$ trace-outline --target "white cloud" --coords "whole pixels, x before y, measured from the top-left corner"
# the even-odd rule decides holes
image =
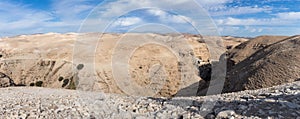
[[[2,2],[4,1],[0,2],[0,25],[1,29],[0,32],[9,34],[13,34],[13,32],[17,32],[20,30],[25,29],[34,28],[46,23],[46,21],[53,19],[53,14],[43,11],[39,11],[26,8],[28,7],[23,5],[7,2]]]
[[[234,0],[194,0],[196,1],[203,7],[207,9],[208,10],[216,10],[225,8],[225,4],[228,3],[232,2]]]
[[[276,26],[286,26],[298,24],[299,26],[300,22],[300,12],[285,12],[283,13],[279,13],[274,16],[276,17],[268,18],[245,18],[245,19],[229,17],[225,18],[217,19],[216,22],[219,25],[233,25],[231,26],[238,25],[247,26],[259,25]]]
[[[249,19],[240,19],[229,17],[225,19],[222,19],[216,20],[216,23],[219,25],[253,25],[258,23],[256,19],[251,19],[253,18]]]
[[[18,34],[44,32],[56,32],[77,31],[79,28],[82,22],[88,14],[97,4],[95,4],[95,0],[78,0],[74,1],[68,0],[52,0],[50,11],[45,11],[38,9],[30,8],[30,6],[22,4],[16,4],[10,1],[0,1],[0,35],[5,36],[2,34]],[[186,23],[190,23],[195,26],[195,21],[201,22],[200,26],[206,30],[213,25],[209,24],[204,24],[211,19],[205,17],[206,13],[198,9],[197,4],[190,2],[193,0],[120,0],[112,1],[108,0],[102,4],[94,11],[98,12],[93,16],[86,20],[84,28],[82,31],[92,32],[101,29],[120,16],[124,15],[131,11],[143,8],[148,9],[149,13],[157,17],[161,22],[166,24],[175,22],[176,26],[170,26],[180,29],[187,30],[187,27]],[[259,6],[255,5],[249,6],[228,6],[225,4],[233,2],[233,0],[195,0],[208,11],[212,15],[221,31],[227,31],[232,33],[239,32],[243,30],[249,32],[265,32],[265,28],[259,28],[253,26],[266,26],[270,27],[275,26],[292,26],[296,24],[300,24],[300,12],[287,12],[275,14],[273,12],[274,8],[266,6]],[[124,17],[117,20],[113,25],[122,26],[128,26],[139,25],[148,19],[143,19],[137,15],[130,17]],[[254,14],[256,13],[264,13],[269,14],[273,18],[259,18],[255,17],[251,18],[239,18],[232,15],[241,15]],[[174,9],[180,13],[169,14]],[[243,29],[239,26],[248,26]],[[197,15],[201,17],[200,19]]]
[[[124,18],[120,18],[115,22],[114,22],[113,26],[129,26],[137,24],[142,22],[143,20],[141,18],[137,17],[126,17]]]
[[[199,0],[199,2],[205,5],[210,5],[223,4],[233,1],[231,0]]]
[[[272,7],[268,6],[260,6],[256,5],[244,6],[240,6],[241,2],[232,0],[198,0],[198,4],[199,2],[203,7],[204,8],[208,11],[211,16],[223,16],[236,15],[251,14],[256,13],[265,12],[267,13],[272,11],[273,9]],[[228,3],[232,3],[234,2],[237,4],[234,6],[227,6]]]
[[[168,13],[164,11],[157,9],[152,9],[148,10],[148,12],[149,13],[155,16],[159,17],[160,21],[167,23],[189,23],[194,24],[194,23],[191,18],[184,16],[180,15],[176,15]]]
[[[0,11],[5,11],[0,14],[0,27],[8,29],[0,29],[2,33],[6,31],[13,32],[15,34],[24,33],[47,32],[50,30],[55,30],[51,32],[77,31],[85,17],[87,17],[83,15],[88,15],[89,10],[91,10],[98,4],[90,4],[91,1],[96,2],[93,0],[78,0],[74,1],[66,0],[52,0],[50,11],[43,11],[40,9],[33,9],[28,6],[20,4],[15,4],[11,2],[6,2],[0,1]],[[107,1],[99,6],[99,8],[95,10],[99,13],[85,21],[87,21],[84,25],[85,31],[90,31],[100,29],[102,29],[98,27],[103,27],[111,21],[112,17],[117,17],[137,8],[153,8],[151,7],[163,8],[166,10],[170,10],[173,8],[182,11],[181,14],[177,15],[164,13],[160,14],[161,15],[157,14],[160,19],[166,23],[172,22],[173,23],[186,23],[188,22],[194,24],[191,17],[180,15],[183,13],[188,13],[188,15],[193,16],[192,14],[199,14],[199,12],[185,12],[188,11],[194,11],[197,9],[195,4],[191,3],[191,0],[162,0],[118,0],[116,1]],[[132,19],[128,18],[121,21],[118,21],[119,25],[125,26],[129,26],[135,23],[142,22],[141,19],[136,18]],[[203,4],[219,4],[224,2],[224,0],[217,0],[216,2],[212,2],[207,0],[208,1],[202,1]],[[97,28],[91,28],[96,26],[97,24]]]
[[[118,0],[116,1],[106,1],[105,3],[101,3],[99,7],[95,9],[95,15],[94,13],[92,17],[89,18],[98,18],[99,20],[98,24],[104,25],[104,26],[108,24],[109,22],[107,21],[112,21],[120,16],[123,16],[133,11],[142,9],[144,10],[149,9],[153,10],[148,13],[155,15],[153,16],[157,16],[161,22],[166,24],[171,23],[176,23],[181,24],[186,23],[190,23],[194,25],[196,23],[188,16],[182,16],[188,14],[186,15],[195,16],[192,14],[197,14],[197,15],[201,14],[200,12],[196,12],[194,11],[198,11],[196,4],[191,2],[191,0],[175,0],[177,1],[171,0],[134,0],[136,1],[130,0]],[[131,25],[131,22],[119,21],[119,24],[124,26]],[[169,14],[168,12],[172,11],[172,10],[176,9],[176,11],[180,11],[180,13],[175,13]],[[178,26],[172,26],[175,27],[180,27]],[[136,16],[134,17],[138,17],[140,16]],[[98,28],[101,29],[103,28]]]
[[[261,19],[257,18],[250,18],[242,19],[230,17],[226,17],[228,18],[220,19],[216,20],[216,23],[219,25],[224,25],[235,26],[239,25],[243,26],[260,25],[266,25],[270,26],[275,25],[286,25],[293,24],[293,22],[277,18],[265,18]]]
[[[216,22],[218,24],[219,28],[223,34],[232,34],[239,33],[242,31],[244,31],[240,34],[248,34],[249,36],[254,35],[265,34],[284,35],[288,35],[288,34],[292,35],[299,34],[299,30],[298,28],[300,23],[299,19],[300,19],[299,15],[300,12],[286,12],[284,13],[280,13],[273,15],[275,17],[267,18],[232,18],[234,17],[221,18],[217,19]],[[240,29],[240,30],[233,29],[233,27],[244,27],[244,29]],[[291,32],[287,32],[290,30],[289,29],[296,29],[296,31]]]
[[[245,30],[252,33],[258,32],[262,32],[264,30],[262,28],[258,28],[254,27],[245,26]]]
[[[156,16],[166,16],[167,13],[161,10],[156,10],[152,9],[147,11],[149,12],[149,13]]]
[[[287,12],[283,13],[278,13],[276,16],[282,19],[287,20],[299,20],[300,18],[300,12]]]
[[[268,11],[272,10],[272,8],[266,7],[261,8],[257,7],[253,7],[245,6],[247,7],[243,7],[229,8],[223,8],[223,10],[210,11],[210,14],[213,16],[221,16],[234,15],[249,14],[264,12],[268,12]]]
[[[101,14],[101,18],[110,18],[116,15],[119,15],[124,13],[124,11],[126,11],[130,9],[140,8],[142,6],[147,6],[153,3],[148,0],[134,0],[136,1],[128,0],[119,0],[117,1],[113,1],[115,2],[109,1],[105,1],[109,3],[107,3],[101,4],[101,6],[99,10],[98,8],[99,14],[100,16]]]
[[[11,1],[0,1],[0,27],[3,29],[0,29],[1,34],[8,36],[16,35],[21,34],[28,34],[44,32],[66,32],[75,31],[79,28],[80,24],[85,16],[80,16],[81,13],[89,10],[93,8],[93,6],[86,3],[91,0],[79,0],[75,1],[63,0],[53,0],[52,6],[49,11],[45,11],[41,9],[33,9],[28,5],[20,3],[15,3]]]
[[[198,3],[203,6],[208,5],[213,5],[217,4],[224,3],[224,1],[230,1],[228,0],[211,0],[216,2],[212,2],[209,0],[201,1],[203,0],[118,0],[116,1],[107,1],[107,3],[101,4],[101,9],[98,9],[100,14],[102,18],[109,18],[113,16],[123,14],[125,10],[126,11],[130,11],[145,8],[155,8],[159,9],[161,8],[165,10],[170,10],[174,9],[184,11],[194,11],[195,9],[199,9],[199,7],[195,7],[197,3]]]
[[[54,0],[52,3],[53,12],[59,17],[65,20],[74,20],[74,18],[78,18],[80,16],[79,14],[83,12],[88,11],[95,7],[97,5],[91,4],[88,3],[93,0],[73,0],[75,1],[69,0]]]

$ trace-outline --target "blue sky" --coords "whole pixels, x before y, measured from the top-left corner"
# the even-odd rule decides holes
[[[72,32],[99,32],[106,27],[106,32],[125,32],[129,31],[146,32],[170,32],[174,31],[188,33],[197,33],[193,25],[202,24],[203,29],[208,29],[213,26],[207,23],[209,17],[213,21],[220,35],[242,36],[253,37],[261,35],[295,35],[300,34],[300,0],[195,0],[197,4],[201,5],[203,9],[198,11],[199,8],[196,7],[193,0],[111,0],[107,1],[99,0],[0,0],[0,37],[24,34],[29,34],[53,32],[63,33]],[[162,27],[157,27],[158,23],[171,29],[166,29]],[[136,8],[150,7],[158,7],[133,10]],[[172,12],[173,8],[181,11],[179,12]],[[143,25],[143,29],[135,30],[142,27]],[[126,14],[120,14],[126,11]],[[200,19],[201,13],[203,15]]]

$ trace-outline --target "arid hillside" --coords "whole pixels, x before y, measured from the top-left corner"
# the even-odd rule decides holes
[[[39,86],[44,87],[74,89],[90,91],[98,91],[107,93],[130,94],[136,94],[147,95],[164,96],[168,97],[176,95],[181,96],[195,95],[200,92],[205,95],[207,87],[210,82],[211,69],[210,52],[205,41],[210,41],[212,37],[207,37],[198,35],[182,34],[184,35],[170,34],[107,34],[92,33],[82,34],[71,33],[67,34],[48,33],[48,34],[25,35],[0,39],[0,53],[1,61],[0,65],[1,79],[1,86],[4,87],[16,85],[19,86]],[[238,91],[242,90],[263,88],[294,81],[299,79],[298,64],[299,55],[297,53],[299,49],[298,36],[291,37],[281,36],[261,36],[250,40],[245,38],[237,38],[228,36],[221,39],[225,47],[228,51],[227,78],[224,89],[224,92]],[[126,76],[131,78],[130,82],[136,82],[128,87],[139,90],[128,90],[122,81]],[[141,90],[148,90],[148,93],[138,91]],[[128,71],[129,75],[121,72]],[[159,80],[167,79],[163,81]]]
[[[284,39],[289,37],[287,36],[260,36],[255,38],[254,38],[250,40],[243,42],[243,43],[238,45],[234,47],[233,46],[231,51],[230,49],[229,56],[229,57],[232,63],[236,64],[244,60],[250,56],[257,51],[262,49],[269,45]]]
[[[250,41],[237,46],[243,49],[239,51],[233,51],[232,60],[236,60],[237,64],[230,69],[227,75],[227,79],[223,91],[227,92],[256,89],[269,87],[299,80],[300,76],[300,54],[299,56],[300,48],[300,36],[294,36],[289,38],[281,37],[259,37]]]
[[[0,87],[9,87],[0,89],[1,101],[4,108],[0,109],[2,118],[28,118],[32,117],[45,118],[63,118],[70,117],[93,118],[97,117],[110,118],[209,118],[280,118],[284,117],[289,118],[299,117],[300,113],[296,110],[300,108],[299,104],[300,36],[287,37],[283,36],[261,36],[253,39],[226,37],[220,39],[216,37],[185,34],[181,35],[173,34],[107,34],[92,33],[82,34],[69,33],[65,34],[48,33],[48,34],[26,35],[0,39]],[[223,93],[218,95],[193,97],[197,95],[206,95],[208,90],[221,83],[212,76],[212,67],[220,62],[213,62],[212,54],[216,51],[209,51],[208,43],[216,42],[224,45],[224,62],[228,62],[227,73]]]
[[[54,88],[63,88],[96,91],[111,93],[117,93],[121,94],[126,93],[139,93],[137,92],[125,92],[122,86],[117,79],[123,78],[121,74],[119,78],[114,74],[113,70],[119,74],[118,70],[128,70],[133,81],[138,85],[144,87],[150,84],[153,79],[165,79],[157,76],[165,76],[169,78],[161,84],[156,84],[149,87],[154,89],[143,88],[143,90],[154,90],[157,96],[173,96],[181,89],[189,87],[186,91],[181,91],[182,95],[195,95],[198,88],[198,82],[202,80],[198,75],[199,71],[198,67],[204,64],[209,64],[210,54],[204,39],[209,40],[209,37],[204,37],[197,35],[183,34],[185,35],[167,34],[163,35],[157,34],[105,34],[93,33],[81,34],[71,33],[65,34],[50,33],[46,34],[26,35],[0,39],[0,52],[1,56],[0,67],[0,72],[3,74],[2,79],[6,79],[3,84],[4,87],[12,85],[27,86],[38,86]],[[235,46],[247,40],[242,38],[224,37],[224,44],[227,46]],[[121,64],[128,61],[130,67],[127,69],[118,65],[112,64],[112,61]],[[150,74],[157,69],[156,73],[162,73],[167,75]],[[134,52],[128,54],[129,50],[134,50]],[[130,56],[126,60],[126,53]],[[9,83],[9,79],[14,82]],[[181,79],[189,79],[187,80],[179,80]]]

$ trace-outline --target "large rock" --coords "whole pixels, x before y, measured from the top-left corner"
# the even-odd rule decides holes
[[[5,74],[1,72],[0,73],[0,88],[6,87],[15,86],[15,84],[13,80],[8,76]]]

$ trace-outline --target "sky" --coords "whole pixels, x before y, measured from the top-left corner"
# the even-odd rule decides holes
[[[300,34],[300,0],[106,0],[108,1],[100,0],[0,0],[0,37],[11,36],[26,34],[30,34],[54,32],[60,33],[77,32],[115,32],[119,33],[132,32],[150,32],[167,33],[172,32],[189,33],[211,35],[231,36],[252,37],[263,35],[287,35],[291,36]]]

